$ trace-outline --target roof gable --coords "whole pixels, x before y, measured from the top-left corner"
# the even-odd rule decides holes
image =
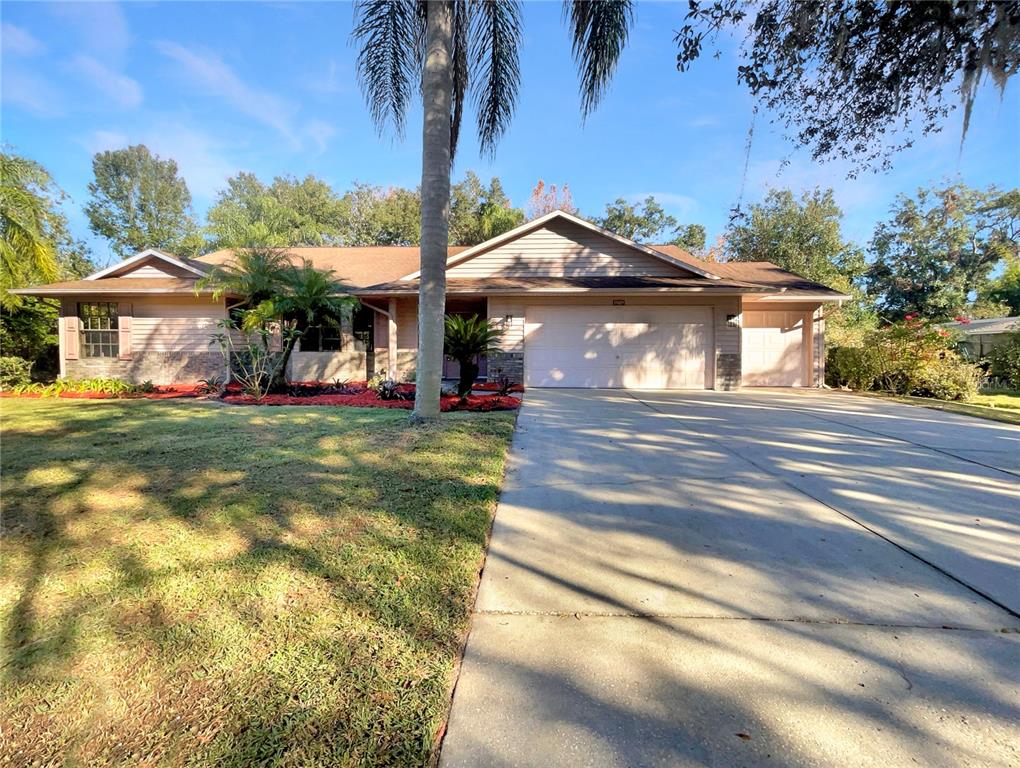
[[[148,249],[86,277],[85,280],[100,280],[108,278],[134,278],[139,279],[162,278],[172,278],[195,279],[203,276],[205,272],[201,267],[188,263],[172,255],[153,249]]]
[[[555,211],[448,258],[447,273],[450,278],[511,277],[645,276],[719,278],[702,267],[630,240],[582,219],[561,211]],[[404,281],[420,277],[420,270],[405,276]]]

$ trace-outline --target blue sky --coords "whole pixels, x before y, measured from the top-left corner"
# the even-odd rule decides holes
[[[354,76],[355,53],[349,44],[353,8],[347,3],[4,3],[2,7],[2,141],[45,165],[71,198],[67,208],[76,235],[89,236],[82,213],[94,152],[140,142],[178,162],[201,216],[227,177],[244,169],[265,178],[313,173],[343,191],[355,180],[381,185],[416,186],[420,172],[420,110],[410,115],[406,137],[379,136],[371,123]],[[581,213],[593,215],[618,196],[633,199],[653,194],[681,221],[706,224],[712,241],[722,230],[741,189],[752,100],[735,81],[736,47],[725,41],[721,58],[704,57],[688,74],[676,73],[673,34],[682,24],[686,3],[642,3],[637,9],[637,25],[610,92],[597,113],[581,125],[575,74],[559,3],[528,3],[525,7],[521,98],[514,124],[491,162],[479,157],[473,130],[465,131],[455,171],[500,176],[514,203],[523,204],[537,179],[570,186]],[[1020,185],[1020,92],[1014,83],[1002,99],[992,87],[982,89],[962,152],[959,114],[950,120],[942,134],[918,141],[915,147],[896,156],[893,171],[848,180],[846,163],[816,164],[759,116],[746,179],[745,202],[760,198],[768,185],[801,189],[832,185],[846,214],[845,233],[864,243],[897,194],[949,178],[975,185]],[[111,257],[105,243],[91,238],[99,263]]]

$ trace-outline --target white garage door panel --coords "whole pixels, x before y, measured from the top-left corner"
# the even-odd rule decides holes
[[[742,341],[742,383],[747,386],[806,386],[806,350],[804,342],[805,313],[789,311],[744,311]]]
[[[669,308],[663,307],[536,307],[526,310],[525,377],[527,386],[550,387],[609,387],[639,389],[705,388],[711,338],[711,309],[702,307]]]

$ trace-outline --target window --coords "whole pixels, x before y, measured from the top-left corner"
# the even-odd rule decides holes
[[[78,312],[81,328],[81,349],[80,353],[82,357],[117,357],[119,353],[119,338],[117,304],[109,302],[99,302],[95,303],[78,303]]]
[[[322,325],[320,326],[310,326],[305,329],[300,340],[300,348],[302,352],[339,351],[343,349],[342,334],[340,329],[330,325]]]

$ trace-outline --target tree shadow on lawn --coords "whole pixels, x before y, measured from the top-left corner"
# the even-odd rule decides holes
[[[4,411],[4,560],[0,589],[4,617],[1,719],[10,725],[1,752],[15,763],[78,761],[90,765],[209,761],[223,765],[314,763],[337,765],[418,765],[428,761],[445,714],[450,673],[466,629],[467,613],[501,476],[503,451],[513,420],[503,415],[448,417],[440,428],[410,430],[404,413],[342,409],[251,411],[209,405],[133,402],[45,403]]]

